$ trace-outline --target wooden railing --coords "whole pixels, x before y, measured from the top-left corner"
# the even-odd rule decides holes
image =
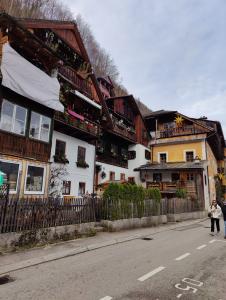
[[[77,75],[76,71],[71,68],[67,67],[61,67],[59,70],[59,75],[61,75],[68,80],[82,93],[95,101],[96,101],[94,94],[92,92],[92,84],[87,80],[82,79],[82,78]]]
[[[191,181],[180,181],[178,182],[147,182],[147,186],[150,188],[158,188],[163,192],[176,192],[176,190],[181,189],[186,189],[188,193],[190,193],[192,194],[196,192],[195,186],[195,182]]]
[[[12,134],[8,132],[0,131],[0,153],[1,153],[9,155],[17,155],[22,157],[31,158],[47,162],[49,160],[51,148],[50,144],[35,140],[22,136]]]
[[[136,142],[136,136],[135,132],[132,132],[127,129],[129,128],[124,125],[119,124],[117,119],[114,117],[112,117],[113,124],[114,126],[114,130],[113,128],[114,132],[115,132],[124,137],[125,137],[134,142]]]
[[[121,155],[118,155],[114,157],[110,156],[113,155],[109,152],[99,153],[98,152],[97,150],[97,161],[98,161],[109,164],[125,168],[129,167],[128,166],[128,161],[123,159]]]
[[[99,126],[91,121],[86,119],[83,121],[75,118],[75,117],[59,112],[55,112],[54,119],[67,125],[77,129],[84,132],[88,133],[94,136],[97,136],[99,133]]]
[[[171,128],[163,130],[158,131],[157,134],[157,138],[165,138],[175,136],[189,135],[194,134],[199,134],[204,132],[204,131],[200,129],[195,127],[192,125],[187,125],[189,126],[185,126],[176,128]]]

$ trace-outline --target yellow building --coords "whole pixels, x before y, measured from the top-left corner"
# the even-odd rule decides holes
[[[150,163],[139,168],[141,179],[143,183],[146,187],[156,187],[160,188],[162,195],[168,197],[174,197],[178,189],[182,189],[186,190],[187,194],[190,198],[198,201],[200,205],[207,207],[212,200],[216,198],[215,178],[219,172],[219,168],[224,157],[224,139],[222,130],[219,122],[211,121],[206,118],[194,119],[183,115],[175,111],[167,111],[161,110],[150,114],[145,118],[152,137],[150,145],[151,149],[151,159]]]

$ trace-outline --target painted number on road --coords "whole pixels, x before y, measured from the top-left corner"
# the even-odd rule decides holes
[[[184,283],[179,283],[175,284],[175,287],[178,289],[185,291],[192,291],[192,293],[196,293],[198,290],[198,289],[194,287],[201,287],[203,284],[203,282],[199,281],[189,278],[183,278],[182,281]],[[182,296],[181,293],[180,296]]]

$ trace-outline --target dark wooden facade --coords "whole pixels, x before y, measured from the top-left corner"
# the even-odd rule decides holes
[[[93,75],[91,65],[76,24],[73,22],[47,21],[43,20],[38,20],[22,19],[21,22],[32,32],[61,59],[61,62],[58,66],[58,79],[61,84],[61,100],[65,108],[65,113],[55,113],[54,118],[54,129],[71,136],[90,142],[98,138],[102,109],[102,96],[97,83],[95,76]],[[82,95],[88,97],[88,101],[84,100]],[[80,96],[76,95],[76,91],[82,94]],[[96,103],[100,108],[95,107]],[[92,105],[93,100],[94,105]]]

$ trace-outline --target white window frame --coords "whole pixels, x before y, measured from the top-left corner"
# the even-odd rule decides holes
[[[4,101],[6,101],[12,105],[13,105],[13,109],[12,124],[10,130],[8,130],[1,128],[1,126],[0,127],[0,131],[1,130],[8,132],[9,132],[23,136],[26,136],[26,129],[27,121],[28,109],[23,106],[19,105],[16,104],[4,98],[3,98],[1,110],[1,117],[2,115],[2,109]],[[24,134],[21,134],[17,132],[15,132],[15,123],[16,119],[15,121],[17,107],[19,107],[25,110],[26,112],[25,116],[24,129]],[[0,120],[0,125],[1,125],[1,119]]]
[[[43,195],[45,190],[46,180],[46,166],[42,165],[29,164],[29,162],[26,167],[26,174],[24,184],[24,194],[31,195]],[[27,179],[28,169],[29,166],[34,167],[42,168],[44,169],[43,176],[43,182],[42,191],[27,191],[26,188],[26,183]]]
[[[160,155],[162,154],[166,154],[166,163],[168,163],[168,152],[158,152],[158,161],[160,164]]]
[[[46,116],[35,111],[31,111],[31,116],[29,130],[29,138],[32,139],[47,143],[51,142],[50,141],[50,135],[52,123],[52,121],[50,117]],[[32,117],[32,113],[36,114],[40,116],[39,127],[38,138],[34,138],[30,133],[31,125]],[[50,119],[50,125],[49,132],[48,141],[43,141],[45,140],[41,139],[41,129],[42,121],[43,117],[47,117],[46,118]]]
[[[193,152],[193,156],[195,160],[196,154],[196,150],[194,149],[187,149],[185,150],[184,151],[184,161],[187,162],[186,157],[186,153],[189,152]]]
[[[18,173],[17,182],[16,189],[15,191],[9,190],[9,194],[17,194],[18,190],[19,180],[20,173],[22,169],[22,163],[18,161],[10,160],[8,160],[0,158],[0,161],[7,163],[10,163],[19,165]]]

